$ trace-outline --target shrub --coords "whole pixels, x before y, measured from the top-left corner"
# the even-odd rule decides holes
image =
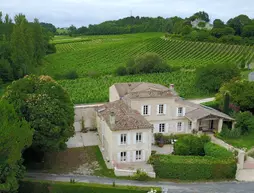
[[[216,144],[209,142],[210,143],[206,143],[204,147],[205,153],[205,155],[217,158],[227,159],[228,158],[232,158],[234,157],[232,152],[231,152],[224,148]]]
[[[122,76],[127,75],[127,72],[126,67],[122,66],[121,66],[117,68],[115,74],[116,72],[116,75]]]
[[[210,141],[210,138],[207,136],[202,136],[200,137],[192,135],[188,135],[190,136],[185,136],[178,139],[178,140],[174,145],[174,154],[177,155],[196,155],[203,156],[205,155],[204,148],[204,144]]]
[[[232,179],[235,177],[236,169],[236,164],[234,159],[218,159],[213,157],[207,156],[202,157],[198,156],[180,156],[158,155],[160,156],[155,155],[155,157],[153,161],[154,169],[158,177],[163,178],[171,179],[190,180],[206,180],[217,179],[215,180],[222,179]]]
[[[79,77],[76,71],[74,70],[72,70],[68,72],[63,75],[64,78],[67,79],[73,80],[78,78]]]
[[[219,102],[215,100],[216,101],[213,101],[202,103],[202,105],[210,107],[215,109],[220,110],[219,107]]]
[[[142,171],[139,169],[138,169],[136,173],[132,176],[132,179],[140,181],[145,181],[149,180],[150,177],[148,176],[146,172]]]
[[[241,136],[241,130],[240,128],[228,129],[228,127],[223,127],[223,128],[220,134],[219,135],[226,138],[237,138]]]
[[[246,111],[247,112],[241,112],[236,115],[236,123],[235,127],[240,129],[241,130],[241,134],[249,133],[252,129],[253,132],[254,128],[254,117],[250,112]]]

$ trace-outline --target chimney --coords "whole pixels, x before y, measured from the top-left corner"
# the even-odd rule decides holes
[[[174,91],[174,84],[170,84],[169,90],[170,89],[172,91]]]
[[[115,113],[114,112],[110,112],[109,119],[110,117],[110,123],[111,125],[115,125]]]

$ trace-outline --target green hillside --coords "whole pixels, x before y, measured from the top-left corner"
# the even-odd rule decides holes
[[[78,74],[80,78],[76,80],[63,80],[59,81],[70,93],[75,103],[86,103],[107,101],[108,97],[108,87],[115,82],[138,81],[146,81],[158,83],[168,86],[170,83],[174,83],[181,96],[189,98],[207,96],[212,94],[205,91],[200,91],[196,89],[194,84],[195,76],[195,68],[211,63],[217,63],[230,62],[235,63],[240,61],[243,56],[249,61],[253,55],[254,48],[249,46],[230,45],[224,44],[185,41],[175,40],[167,40],[163,38],[163,34],[159,33],[148,33],[144,34],[115,35],[93,36],[86,36],[74,38],[66,36],[57,36],[53,41],[56,45],[57,49],[57,53],[47,56],[44,64],[40,70],[40,74],[48,74],[54,77],[75,70]],[[171,66],[180,67],[181,70],[170,73],[165,73],[145,75],[139,75],[119,77],[113,75],[116,68],[124,65],[131,57],[143,54],[147,52],[153,52],[157,53],[168,62]]]

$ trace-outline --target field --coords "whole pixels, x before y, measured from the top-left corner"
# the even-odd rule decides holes
[[[147,33],[143,34],[114,35],[92,36],[85,36],[72,38],[67,36],[56,36],[53,41],[56,45],[57,49],[57,53],[47,56],[43,65],[38,72],[40,74],[47,74],[57,79],[62,75],[74,70],[78,73],[79,79],[73,80],[61,80],[58,82],[69,91],[74,103],[85,103],[102,102],[108,100],[108,87],[116,82],[137,81],[146,81],[158,83],[168,86],[171,82],[176,85],[176,89],[182,97],[188,98],[209,96],[215,93],[208,93],[204,91],[197,90],[194,83],[195,79],[195,69],[211,63],[221,63],[225,62],[238,63],[243,56],[249,61],[254,53],[254,48],[249,46],[229,45],[212,43],[194,42],[175,40],[168,40],[163,38],[163,34],[159,33]],[[127,76],[121,77],[115,76],[114,72],[117,67],[125,65],[130,58],[135,56],[143,54],[147,52],[156,52],[172,66],[181,69],[172,73],[167,73],[144,75]]]

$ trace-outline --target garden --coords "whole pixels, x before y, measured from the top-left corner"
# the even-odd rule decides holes
[[[185,135],[178,138],[174,145],[174,151],[172,155],[167,155],[153,154],[149,161],[153,166],[157,176],[164,179],[179,180],[186,180],[190,181],[201,180],[219,180],[234,179],[236,172],[236,161],[234,153],[229,151],[224,148],[212,143],[209,136],[204,135],[200,136],[192,135]]]

